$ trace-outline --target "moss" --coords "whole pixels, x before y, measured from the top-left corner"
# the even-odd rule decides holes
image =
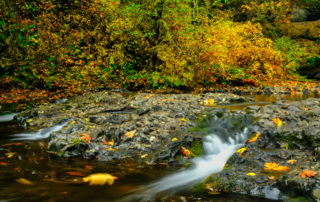
[[[197,157],[202,155],[203,154],[203,150],[202,143],[201,141],[197,140],[192,146],[189,150]]]

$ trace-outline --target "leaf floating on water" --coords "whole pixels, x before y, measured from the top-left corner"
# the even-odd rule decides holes
[[[241,154],[241,155],[248,149],[246,148],[241,148],[236,151],[237,152]]]
[[[185,147],[181,146],[181,148],[183,155],[188,156],[190,156],[191,152],[187,149]]]
[[[185,119],[186,118],[181,118],[180,120],[185,122],[189,121]]]
[[[286,171],[290,169],[288,166],[279,166],[279,164],[271,162],[267,162],[269,163],[265,163],[265,168],[266,170],[275,171]]]
[[[125,136],[126,136],[131,139],[134,137],[136,130],[132,130],[134,131],[130,131],[126,133],[125,132]]]
[[[258,131],[256,135],[254,135],[256,136],[248,140],[248,144],[249,143],[256,141],[260,135],[260,134]]]
[[[76,172],[70,171],[71,172],[66,172],[67,174],[73,176],[77,176],[84,177],[85,175],[84,174],[80,172]]]
[[[81,134],[80,137],[81,135],[80,139],[83,140],[88,143],[89,142],[91,142],[91,137],[87,134]]]
[[[110,140],[112,141],[107,141],[104,139],[103,138],[103,143],[107,145],[112,146],[114,145],[114,139]]]
[[[288,160],[287,163],[292,165],[298,160]]]
[[[274,123],[275,124],[278,126],[282,126],[283,124],[283,122],[278,118],[273,118],[272,120]]]
[[[109,174],[105,173],[95,173],[83,178],[83,182],[88,182],[90,186],[91,185],[103,185],[107,183],[107,184],[111,186],[114,182],[115,179],[119,179],[118,178]]]
[[[310,170],[306,169],[298,174],[304,179],[307,177],[310,177],[308,178],[316,176],[318,173],[316,171],[312,170]]]
[[[249,176],[255,176],[257,175],[253,172],[250,172],[245,175]]]
[[[9,152],[7,153],[4,154],[8,157],[6,158],[11,158],[17,153],[11,152]]]
[[[173,137],[171,141],[173,141],[171,142],[178,141],[178,138],[174,137],[174,139]]]
[[[28,185],[32,185],[34,184],[30,181],[24,178],[20,178],[15,181],[21,184]]]
[[[9,164],[5,162],[0,162],[0,165],[3,166],[7,166]]]

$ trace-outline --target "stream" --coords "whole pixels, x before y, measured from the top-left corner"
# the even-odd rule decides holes
[[[231,155],[246,142],[248,133],[246,128],[235,130],[233,135],[223,139],[218,133],[211,133],[204,139],[203,146],[205,152],[203,156],[193,159],[192,166],[183,169],[172,166],[162,165],[153,166],[137,164],[134,160],[114,163],[99,161],[92,161],[76,159],[65,159],[50,155],[47,151],[47,139],[51,132],[57,131],[64,127],[70,119],[58,125],[35,132],[19,128],[12,120],[16,114],[10,115],[0,116],[0,192],[0,201],[59,201],[64,200],[71,201],[140,201],[144,200],[163,201],[241,201],[271,201],[267,199],[254,198],[248,196],[229,194],[211,195],[203,193],[193,192],[191,188],[213,173],[220,172]],[[82,183],[82,177],[94,173],[109,173],[120,178],[111,186],[92,186]],[[275,101],[278,97],[256,96],[254,105],[265,105]],[[253,104],[236,104],[223,107],[235,111]],[[295,97],[287,96],[280,99],[295,100],[304,99],[307,97]]]

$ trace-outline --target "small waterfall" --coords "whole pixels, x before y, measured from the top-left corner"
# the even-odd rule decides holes
[[[13,120],[14,118],[18,113],[11,113],[13,114],[9,114],[0,116],[0,122],[9,122]]]
[[[55,126],[44,128],[37,132],[24,133],[12,135],[13,138],[11,140],[15,141],[18,140],[37,140],[49,138],[50,134],[53,132],[55,132],[60,130],[70,121],[65,121]]]
[[[200,182],[210,175],[218,172],[222,171],[227,161],[237,149],[238,149],[243,145],[247,138],[248,131],[246,127],[243,132],[238,134],[233,138],[229,137],[228,142],[223,142],[220,137],[215,134],[211,134],[206,137],[203,144],[205,154],[204,156],[193,159],[194,166],[191,168],[177,173],[166,177],[148,186],[145,193],[153,195],[160,192],[173,190],[177,191],[182,189],[196,184]]]

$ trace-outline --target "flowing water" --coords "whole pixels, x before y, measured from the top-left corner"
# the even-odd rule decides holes
[[[193,159],[190,167],[182,170],[178,168],[166,166],[154,166],[140,165],[132,161],[120,162],[103,162],[69,159],[63,159],[53,156],[46,152],[47,146],[46,140],[52,132],[57,131],[64,127],[68,120],[56,126],[43,129],[39,131],[28,132],[11,121],[15,114],[0,116],[0,201],[59,201],[63,200],[70,201],[139,201],[143,200],[166,201],[233,201],[241,202],[248,201],[268,201],[268,200],[239,195],[225,194],[214,196],[190,192],[189,188],[203,180],[210,175],[221,171],[224,167],[226,162],[233,153],[245,143],[248,135],[255,128],[247,128],[247,122],[241,117],[216,116],[208,122],[210,129],[208,134],[203,141],[204,156]],[[120,178],[111,186],[90,186],[82,183],[82,175],[86,176],[92,173],[109,173]],[[273,102],[277,98],[271,98],[268,100],[264,99],[258,100],[258,104],[263,105]],[[229,106],[230,110],[235,110],[246,107],[251,103]],[[30,184],[22,183],[21,179],[29,180]]]

